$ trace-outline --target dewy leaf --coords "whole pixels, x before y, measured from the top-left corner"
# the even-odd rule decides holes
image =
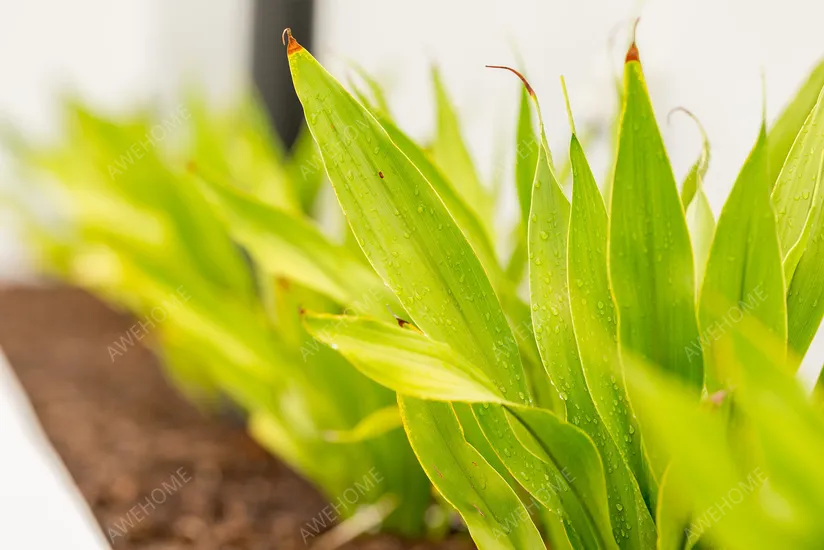
[[[604,472],[599,454],[592,441],[583,431],[559,419],[548,411],[534,408],[518,407],[508,407],[507,415],[519,440],[532,453],[545,463],[554,465],[561,475],[555,480],[558,486],[551,487],[558,493],[565,513],[574,525],[589,525],[591,530],[587,532],[576,531],[584,548],[616,548],[615,543],[609,535],[609,519]],[[625,525],[613,529],[617,539],[622,531],[628,536]]]
[[[803,231],[801,238],[785,260],[785,271],[787,275],[787,323],[789,351],[788,360],[792,369],[797,368],[808,349],[821,323],[824,312],[824,278],[821,274],[824,270],[824,210],[821,206],[822,198],[821,186],[824,182],[824,158],[822,160],[821,170],[814,195],[816,195]]]
[[[570,215],[570,206],[549,162],[543,125],[538,107],[542,143],[532,191],[531,210],[528,229],[529,273],[533,325],[538,348],[545,368],[566,405],[566,420],[580,427],[596,443],[607,472],[607,491],[614,506],[609,509],[616,540],[620,541],[623,548],[644,548],[644,541],[655,536],[651,517],[644,504],[637,483],[608,431],[598,419],[599,415],[589,393],[579,357],[571,316],[567,276],[567,237]],[[626,524],[633,526],[629,531],[624,528]]]
[[[399,396],[398,400],[402,416],[411,445],[428,476],[444,498],[458,510],[480,550],[512,549],[517,550],[545,548],[544,543],[526,508],[513,490],[473,447],[465,441],[458,421],[449,404],[418,400],[410,397]]]
[[[610,277],[618,310],[621,350],[632,350],[686,381],[699,393],[703,378],[701,354],[692,357],[685,355],[684,349],[698,337],[695,313],[695,292],[693,260],[687,226],[672,171],[649,98],[637,49],[633,43],[627,56],[624,72],[625,82],[625,102],[621,125],[611,206],[609,255]]]
[[[644,459],[644,453],[621,375],[620,358],[617,342],[617,320],[608,277],[607,258],[607,240],[608,218],[601,194],[577,137],[573,135],[570,147],[570,156],[573,173],[573,192],[568,245],[568,286],[571,318],[581,364],[593,402],[618,450],[637,480],[648,502],[653,502],[655,488]]]
[[[454,185],[457,192],[485,225],[488,236],[494,236],[493,202],[490,194],[481,182],[461,133],[457,115],[444,86],[439,71],[433,68],[433,79],[437,109],[437,126],[436,135],[431,147],[431,151],[435,164],[441,168],[449,181]]]
[[[396,295],[417,326],[435,341],[449,342],[452,348],[485,373],[508,400],[529,403],[531,399],[514,337],[483,268],[468,242],[429,183],[391,140],[379,123],[304,49],[290,36],[287,50],[296,91],[303,105],[312,133],[319,145],[331,181],[349,224],[371,264]]]
[[[217,183],[206,177],[198,177],[207,196],[211,199],[217,210],[224,217],[229,232],[235,240],[246,248],[254,258],[268,273],[288,278],[329,297],[362,313],[373,313],[383,311],[388,300],[393,301],[381,281],[370,268],[344,246],[331,243],[319,230],[307,221],[267,205],[239,191]]]
[[[451,349],[449,345],[432,340],[415,329],[402,327],[365,318],[324,314],[306,314],[303,320],[308,330],[315,338],[337,350],[365,375],[379,383],[397,392],[428,400],[476,402],[504,402],[504,398],[486,374]]]
[[[810,206],[803,224],[803,228],[799,237],[791,249],[787,251],[784,257],[784,272],[786,281],[792,281],[799,262],[806,248],[812,229],[813,222],[816,218],[817,211],[821,206],[821,184],[824,177],[824,151],[822,151],[821,159],[819,162],[818,174],[815,182]]]
[[[774,186],[784,165],[791,148],[802,126],[812,110],[824,86],[824,59],[813,70],[806,81],[769,130],[767,139],[768,145],[768,181],[771,188]]]
[[[522,217],[522,222],[525,228],[528,224],[533,182],[535,171],[538,161],[538,150],[539,146],[535,134],[532,121],[531,99],[526,87],[523,87],[521,93],[518,122],[516,134],[516,148],[515,171],[516,186]]]
[[[688,344],[681,352],[688,356],[699,356],[703,351],[707,391],[711,393],[727,388],[730,383],[731,362],[722,360],[722,353],[743,314],[752,315],[771,329],[777,338],[786,342],[786,308],[782,264],[774,217],[769,198],[769,186],[766,176],[766,134],[762,124],[758,140],[739,175],[719,217],[718,225],[710,252],[699,302],[701,336]]]
[[[824,152],[824,87],[818,101],[804,123],[790,150],[772,193],[771,198],[777,221],[777,231],[783,257],[785,257],[801,237],[811,206],[819,171],[821,157]]]
[[[497,274],[500,270],[495,252],[484,227],[475,213],[457,193],[452,185],[429,159],[422,149],[390,120],[381,115],[376,115],[379,121],[393,142],[408,158],[430,184],[442,201],[472,247],[492,281],[497,289],[496,279],[501,279],[503,275]]]

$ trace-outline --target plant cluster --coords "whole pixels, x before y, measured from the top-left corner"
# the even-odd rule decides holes
[[[385,528],[414,536],[422,533],[432,485],[438,505],[457,511],[479,548],[660,548],[820,548],[824,539],[823,415],[819,399],[801,386],[795,374],[824,316],[824,217],[819,190],[824,162],[824,64],[820,65],[771,128],[762,127],[716,223],[701,184],[709,162],[708,142],[679,189],[650,102],[636,44],[626,54],[612,169],[605,185],[598,187],[567,104],[573,136],[563,156],[550,152],[535,92],[524,77],[517,129],[516,185],[520,206],[512,256],[504,263],[495,244],[494,192],[482,183],[461,136],[457,117],[436,74],[437,129],[434,141],[424,149],[396,126],[377,83],[366,77],[369,93],[347,91],[286,30],[284,34],[294,86],[306,114],[308,131],[289,156],[270,134],[252,100],[225,122],[209,116],[196,100],[185,108],[187,144],[170,152],[151,144],[144,157],[112,175],[110,166],[152,129],[147,118],[115,124],[73,106],[70,145],[49,152],[16,145],[28,169],[53,176],[44,183],[68,195],[67,225],[54,228],[30,215],[27,224],[49,270],[145,317],[182,287],[190,298],[154,329],[154,341],[171,375],[193,396],[225,396],[247,413],[251,434],[336,500],[370,473],[379,472],[346,516],[362,505],[383,510]],[[314,224],[325,171],[347,221],[346,238],[336,242]]]

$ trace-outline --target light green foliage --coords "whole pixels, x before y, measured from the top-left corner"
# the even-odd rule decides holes
[[[420,537],[427,507],[455,508],[480,550],[558,548],[647,550],[821,548],[824,501],[824,418],[819,396],[807,396],[793,376],[824,314],[824,211],[822,202],[824,70],[819,66],[768,133],[763,128],[715,224],[702,184],[710,156],[708,137],[678,193],[634,45],[627,57],[610,177],[599,190],[570,114],[573,137],[557,171],[549,150],[537,98],[525,79],[516,126],[515,183],[521,212],[515,227],[494,228],[493,191],[481,182],[439,73],[434,73],[438,128],[430,148],[419,145],[396,124],[377,80],[358,69],[369,94],[349,92],[286,32],[290,69],[308,124],[290,155],[269,131],[261,108],[248,97],[233,111],[217,115],[193,99],[160,125],[190,139],[162,144],[145,140],[153,120],[146,115],[115,123],[72,105],[67,146],[47,150],[11,144],[26,173],[53,201],[57,225],[25,211],[22,219],[46,271],[92,291],[144,318],[165,307],[151,340],[172,378],[190,398],[207,403],[226,397],[247,415],[250,434],[334,500],[376,471],[363,488],[360,504],[395,503],[381,528]],[[330,239],[316,218],[316,196],[329,180],[348,224]],[[498,260],[495,228],[516,240],[508,266]],[[430,532],[442,535],[448,523],[442,520]],[[561,190],[571,170],[571,193]]]
[[[702,343],[704,358],[706,387],[710,393],[730,388],[736,375],[733,371],[747,366],[731,363],[726,353],[730,339],[737,330],[736,321],[745,313],[758,319],[773,332],[776,338],[786,342],[786,306],[781,256],[774,215],[769,200],[769,188],[766,176],[766,134],[762,126],[758,140],[740,173],[721,214],[710,252],[700,298],[699,316],[702,335],[707,336],[710,331],[718,331],[720,336],[706,337]],[[690,356],[697,351],[693,342],[684,352]]]
[[[698,337],[695,313],[695,290],[692,253],[686,222],[671,168],[650,102],[640,62],[631,60],[625,64],[624,87],[624,103],[612,194],[609,253],[610,275],[619,318],[619,338],[623,349],[640,353],[650,361],[674,373],[699,390],[703,379],[701,356],[687,357],[683,350]]]
[[[768,133],[768,171],[767,178],[771,188],[774,187],[784,166],[788,155],[803,125],[813,108],[824,86],[824,60],[823,58],[811,72],[807,80],[771,126]]]

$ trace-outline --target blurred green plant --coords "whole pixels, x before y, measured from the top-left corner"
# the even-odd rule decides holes
[[[14,139],[12,143],[28,188],[29,207],[19,194],[23,225],[44,272],[92,291],[137,317],[136,330],[108,346],[113,363],[139,339],[154,348],[181,389],[204,408],[220,406],[227,398],[244,413],[252,436],[320,488],[336,506],[335,517],[348,517],[370,504],[391,502],[385,528],[410,536],[422,535],[431,490],[398,423],[386,421],[398,412],[394,394],[356,371],[341,355],[311,339],[301,324],[299,309],[367,314],[392,319],[385,305],[400,309],[361,255],[324,235],[311,217],[324,172],[312,140],[303,138],[290,156],[270,132],[257,100],[248,97],[235,112],[213,115],[195,98],[158,122],[145,114],[115,123],[74,102],[66,106],[66,142],[56,147],[35,147]],[[317,535],[322,526],[308,523],[303,538]]]

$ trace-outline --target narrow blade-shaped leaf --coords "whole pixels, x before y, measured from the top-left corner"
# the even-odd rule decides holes
[[[686,219],[691,241],[694,256],[695,282],[697,289],[702,285],[711,246],[716,226],[715,219],[708,200],[703,188],[698,188],[686,209]]]
[[[688,356],[697,356],[703,350],[707,390],[711,393],[726,388],[730,381],[732,365],[722,360],[722,352],[743,313],[752,314],[772,330],[777,338],[786,341],[786,307],[782,264],[774,216],[769,199],[769,188],[766,176],[766,135],[762,125],[758,140],[740,173],[720,215],[716,232],[710,252],[700,298],[699,314],[702,338],[697,338],[681,351]]]
[[[525,229],[528,224],[532,192],[532,187],[535,171],[538,161],[538,150],[539,146],[533,126],[532,117],[531,98],[526,87],[522,87],[521,92],[518,121],[516,133],[516,145],[515,174],[516,186],[521,213],[522,224]]]
[[[702,136],[702,148],[699,157],[692,165],[682,185],[681,194],[682,203],[685,213],[693,251],[696,284],[696,288],[700,288],[703,278],[707,259],[715,228],[715,219],[708,200],[703,188],[703,181],[709,166],[711,149],[708,137],[704,128],[697,117],[685,109],[678,109],[671,112],[682,111],[694,120]]]
[[[575,135],[570,145],[570,156],[573,173],[573,191],[568,248],[568,285],[571,317],[581,364],[594,405],[623,458],[628,464],[648,502],[653,502],[655,487],[646,463],[637,428],[624,386],[617,343],[617,320],[608,277],[607,256],[607,241],[608,219],[603,200],[582,148]]]
[[[537,344],[544,366],[566,405],[566,420],[580,427],[596,443],[607,474],[607,490],[613,506],[609,510],[616,539],[622,548],[644,548],[644,541],[654,537],[654,528],[651,516],[645,505],[636,480],[609,432],[601,421],[589,391],[581,363],[571,316],[567,266],[567,251],[570,214],[570,205],[549,162],[546,148],[543,144],[539,150],[539,159],[534,181],[528,230],[529,274],[532,315]],[[541,120],[541,142],[546,142]],[[629,437],[628,430],[622,437],[622,444]],[[625,531],[624,524],[632,524],[632,529]],[[625,414],[628,405],[623,403]],[[628,537],[621,535],[622,530]]]
[[[777,231],[783,257],[785,257],[801,237],[812,203],[814,191],[820,170],[820,161],[824,148],[824,87],[817,102],[804,123],[789,152],[774,188],[771,197],[777,220]]]
[[[418,145],[392,122],[379,114],[377,118],[393,142],[408,158],[430,184],[442,201],[472,247],[491,279],[496,289],[502,283],[499,266],[493,245],[492,245],[484,227],[477,215],[458,194],[452,185]]]
[[[303,320],[310,333],[322,342],[336,349],[364,374],[379,383],[398,392],[420,398],[432,400],[475,402],[501,402],[505,400],[497,388],[485,373],[459,355],[447,344],[431,340],[419,331],[366,318],[320,314],[307,314]]]
[[[381,409],[377,409],[364,418],[355,426],[350,430],[327,431],[326,436],[328,441],[340,443],[355,443],[381,436],[388,432],[402,426],[402,423],[397,406],[393,405]]]
[[[303,105],[312,133],[319,145],[329,176],[350,226],[373,267],[396,295],[417,326],[434,340],[448,342],[453,349],[486,373],[508,399],[527,403],[530,398],[515,340],[490,283],[475,253],[429,183],[391,140],[379,123],[304,49],[290,36],[288,54],[296,91]]]
[[[785,270],[788,276],[787,289],[787,309],[788,357],[789,367],[793,370],[797,368],[811,344],[824,316],[824,279],[821,275],[824,270],[824,209],[820,204],[823,200],[821,187],[824,182],[824,165],[814,192],[817,196],[809,215],[805,229],[802,233],[802,240],[791,251],[785,262]]]
[[[464,440],[459,423],[449,404],[420,400],[409,397],[399,396],[400,411],[413,449],[429,478],[441,494],[461,515],[480,550],[510,549],[515,550],[544,548],[540,534],[529,516],[529,512],[513,490],[473,447]]]
[[[701,355],[686,357],[684,348],[698,336],[695,312],[694,267],[687,226],[672,171],[649,98],[637,49],[633,43],[627,58],[624,71],[624,110],[622,116],[611,206],[609,255],[610,277],[619,314],[619,330],[621,347],[641,354],[652,362],[684,379],[698,392],[704,380]]]
[[[615,542],[610,536],[607,491],[602,463],[598,452],[590,438],[578,428],[562,421],[548,411],[534,408],[518,407],[507,407],[507,417],[521,443],[544,463],[553,465],[561,475],[554,481],[562,488],[559,492],[564,514],[568,516],[574,525],[589,525],[591,529],[585,533],[579,529],[576,533],[586,548],[616,548]],[[623,526],[612,530],[617,539],[625,538],[619,535]]]
[[[769,129],[768,136],[768,181],[771,188],[774,186],[784,165],[791,148],[802,126],[812,110],[824,85],[824,59],[813,70],[794,98],[790,102]]]

